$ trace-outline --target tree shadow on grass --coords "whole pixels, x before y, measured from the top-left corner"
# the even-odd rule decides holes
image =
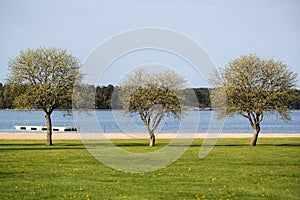
[[[90,147],[95,147],[108,146],[115,147],[113,146],[122,147],[147,147],[150,145],[147,143],[113,143],[114,145],[113,145],[110,143],[103,143],[99,144],[97,143],[93,144],[91,143],[85,146]],[[223,144],[216,144],[212,145],[208,144],[190,144],[192,145],[184,144],[169,144],[170,147],[185,147],[189,146],[192,147],[211,146],[221,146],[219,147],[226,146],[230,147],[241,146],[249,146],[249,144],[247,143],[240,144],[238,143],[225,143]],[[257,144],[257,146],[300,146],[300,143],[260,143],[262,144]],[[156,147],[163,147],[168,145],[168,143],[159,143],[154,146]],[[153,147],[148,147],[151,148]]]
[[[207,145],[198,144],[194,144],[190,145],[191,147],[195,146],[193,147],[209,146],[250,146],[249,144],[245,144],[231,143],[226,143],[222,144],[217,144],[211,145],[207,144]],[[258,146],[300,146],[300,143],[260,143],[258,144],[256,145]]]
[[[0,176],[2,177],[6,176],[10,176],[16,173],[14,172],[4,172],[0,171]]]
[[[132,142],[134,143],[127,142],[129,143],[121,142],[115,142],[113,146],[111,143],[91,143],[84,145],[86,144],[76,143],[58,143],[51,146],[46,146],[45,144],[41,143],[34,143],[18,144],[12,143],[4,144],[0,144],[0,151],[1,151],[8,150],[6,151],[15,150],[67,150],[84,149],[97,147],[98,148],[102,146],[111,147],[137,147],[147,147],[150,145],[149,144],[145,142]],[[184,144],[169,144],[169,146],[172,147],[188,147],[186,146],[195,147],[207,146],[224,147],[236,147],[249,146],[249,144],[247,143],[224,143],[211,145],[209,144],[204,144],[198,143],[200,144],[190,144],[192,145]],[[296,142],[294,143],[258,143],[257,146],[300,146],[300,142]],[[155,147],[158,148],[164,147],[164,146],[168,145],[168,143],[157,143]]]
[[[257,144],[260,146],[300,146],[300,143],[279,143],[277,144]]]
[[[80,143],[58,143],[51,146],[47,146],[43,143],[27,143],[23,144],[19,143],[8,143],[4,144],[0,144],[0,151],[9,150],[59,150],[82,149],[86,149],[84,145]]]
[[[120,147],[147,147],[152,148],[150,147],[149,147],[149,143],[114,143],[115,146]],[[157,144],[153,147],[162,147],[168,145],[164,143],[162,144]]]

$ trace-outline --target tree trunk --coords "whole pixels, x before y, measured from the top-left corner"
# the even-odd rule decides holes
[[[152,134],[150,136],[150,142],[149,146],[155,146],[155,136],[156,135]]]
[[[45,119],[46,118],[47,129],[46,144],[47,146],[52,145],[52,125],[51,118],[51,114],[46,113]]]
[[[257,124],[253,126],[253,129],[254,131],[252,139],[250,143],[250,146],[256,146],[257,140],[258,140],[258,136],[260,131],[260,126],[261,125]]]

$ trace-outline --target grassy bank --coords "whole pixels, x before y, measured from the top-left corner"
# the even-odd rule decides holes
[[[261,138],[257,147],[248,147],[249,139],[220,139],[210,154],[203,159],[197,158],[202,140],[195,140],[193,145],[189,148],[181,158],[166,168],[151,173],[126,173],[111,169],[102,164],[89,154],[80,141],[55,141],[55,145],[51,147],[46,147],[43,141],[10,141],[4,140],[0,141],[0,199],[300,199],[300,156],[300,138],[268,139]],[[149,150],[148,140],[113,140],[117,145],[127,150],[136,152]],[[159,140],[157,148],[163,147],[169,140]]]

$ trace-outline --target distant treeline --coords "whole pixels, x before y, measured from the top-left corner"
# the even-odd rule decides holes
[[[120,108],[120,106],[117,99],[112,99],[113,93],[118,91],[118,86],[109,85],[107,86],[99,86],[95,87],[95,105],[96,109],[112,109],[112,100],[113,102],[114,108]],[[14,88],[10,85],[0,83],[0,109],[14,109],[13,103],[15,98],[23,92],[24,86],[18,89]],[[208,88],[192,88],[195,94],[198,102],[187,102],[188,106],[196,107],[205,109],[211,107],[210,100],[210,94]],[[300,90],[297,90],[297,97],[296,101],[292,103],[291,108],[294,109],[300,109]],[[61,109],[71,109],[72,105],[71,104],[66,107],[58,108]]]

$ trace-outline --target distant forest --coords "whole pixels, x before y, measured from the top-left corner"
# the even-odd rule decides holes
[[[118,86],[109,85],[107,86],[99,86],[95,87],[95,108],[98,109],[111,109],[112,95],[114,91],[114,90],[118,90]],[[15,98],[16,97],[21,94],[21,93],[24,88],[22,87],[18,90],[14,89],[9,85],[0,83],[0,109],[14,109],[13,103]],[[207,88],[195,88],[191,89],[193,90],[197,98],[198,102],[188,102],[188,106],[198,107],[202,109],[210,108],[210,96],[209,89]],[[300,90],[297,90],[297,97],[296,101],[291,103],[291,109],[300,109]],[[60,109],[71,109],[72,107],[71,103],[66,107],[58,108]],[[118,102],[114,102],[114,108],[118,108],[119,107]]]

